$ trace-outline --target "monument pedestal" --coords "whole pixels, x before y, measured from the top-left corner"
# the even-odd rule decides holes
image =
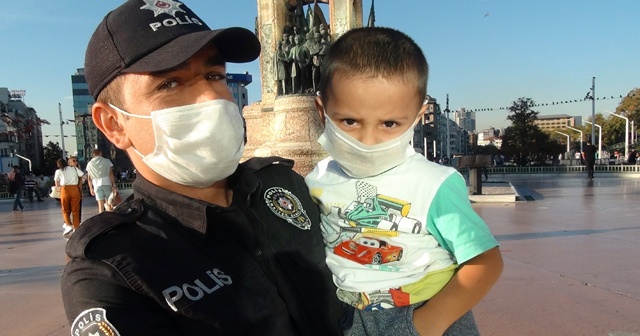
[[[243,113],[247,128],[247,141],[243,160],[258,156],[279,156],[295,160],[294,170],[305,176],[327,154],[316,141],[323,130],[315,105],[315,94],[294,94],[278,95],[278,88],[281,84],[277,74],[277,52],[286,27],[292,30],[295,25],[306,38],[307,31],[304,25],[310,25],[311,21],[306,21],[312,3],[314,13],[322,13],[315,10],[317,3],[311,0],[258,0],[258,17],[256,23],[257,36],[260,40],[262,49],[260,59],[261,101],[245,107]],[[350,29],[362,26],[362,0],[338,1],[316,1],[329,5],[330,19],[327,23],[330,28],[328,42],[333,41]],[[319,15],[314,24],[321,22]],[[305,5],[307,12],[305,17]]]
[[[243,161],[252,157],[279,156],[295,160],[294,170],[304,176],[311,171],[317,162],[327,156],[317,141],[323,129],[315,104],[315,95],[288,95],[275,98],[273,102],[273,107],[262,106],[262,102],[255,103],[244,108],[243,113],[247,126],[248,133]]]

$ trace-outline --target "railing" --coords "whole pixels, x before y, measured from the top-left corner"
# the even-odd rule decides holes
[[[492,167],[486,168],[488,174],[534,174],[538,173],[543,174],[570,173],[577,173],[586,172],[586,166],[582,165],[565,166],[561,165],[555,166],[536,166],[518,167],[510,166]],[[595,165],[594,172],[611,173],[640,173],[640,165]],[[458,170],[462,173],[467,173],[467,168],[462,168]]]
[[[117,187],[118,185],[118,190],[131,189],[132,187],[132,181],[130,182],[126,182],[116,183]],[[5,187],[3,186],[0,190],[0,199],[12,198],[14,197],[7,192]],[[86,196],[90,194],[88,188],[87,184],[83,185],[83,192]],[[28,197],[25,190],[23,195],[23,199]]]

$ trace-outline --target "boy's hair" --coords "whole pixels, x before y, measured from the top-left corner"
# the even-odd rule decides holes
[[[371,78],[380,77],[386,78],[391,77],[401,77],[405,83],[415,83],[417,92],[421,104],[425,101],[428,76],[428,63],[420,47],[407,35],[397,30],[383,27],[365,27],[349,30],[331,45],[322,65],[319,87],[320,96],[326,100],[331,88],[332,81],[337,74],[346,78],[357,77]]]

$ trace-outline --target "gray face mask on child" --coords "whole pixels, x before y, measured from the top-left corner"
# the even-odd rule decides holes
[[[413,125],[398,137],[376,145],[367,145],[360,142],[343,131],[325,114],[325,129],[318,141],[328,154],[335,160],[345,173],[354,178],[363,178],[377,175],[390,169],[400,164],[416,153],[410,145],[410,141],[413,139],[414,129]]]
[[[155,142],[155,148],[153,152],[147,155],[142,155],[134,146],[134,151],[142,157],[144,163],[160,175],[174,182],[191,187],[204,188],[231,175],[236,169],[243,154],[244,148],[244,134],[242,117],[236,104],[222,99],[218,99],[200,103],[153,111],[149,116],[142,116],[129,113],[115,106],[110,106],[123,114],[131,117],[151,119],[153,127]]]

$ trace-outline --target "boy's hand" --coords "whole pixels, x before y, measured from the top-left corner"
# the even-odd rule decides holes
[[[421,307],[414,311],[413,320],[414,326],[421,336],[441,335],[457,320],[473,307],[488,293],[499,277],[503,269],[503,261],[498,247],[494,247],[464,263],[445,287]]]

